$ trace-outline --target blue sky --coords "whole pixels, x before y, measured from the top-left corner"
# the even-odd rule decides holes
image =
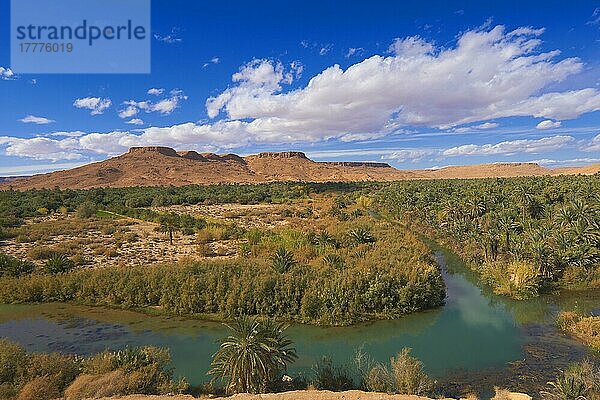
[[[381,161],[406,169],[506,161],[538,161],[549,167],[600,163],[600,1],[525,1],[364,1],[244,2],[152,1],[152,74],[142,75],[44,75],[14,74],[10,68],[9,27],[9,0],[0,0],[0,62],[0,176],[26,174],[62,169],[120,154],[132,145],[166,145],[179,149],[249,154],[261,151],[302,150],[315,160],[358,160]]]

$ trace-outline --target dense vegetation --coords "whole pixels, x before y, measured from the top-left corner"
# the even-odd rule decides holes
[[[521,298],[536,296],[545,287],[559,286],[576,288],[600,286],[600,176],[545,177],[500,179],[427,181],[398,182],[380,191],[377,198],[380,208],[391,216],[450,246],[499,293]]]
[[[149,219],[159,224],[157,228],[166,233],[172,245],[175,231],[196,235],[196,255],[204,258],[198,261],[189,260],[172,265],[142,265],[133,267],[73,268],[71,249],[58,245],[45,249],[34,248],[30,252],[34,259],[46,259],[45,266],[19,274],[7,273],[1,279],[0,302],[9,303],[66,301],[131,308],[158,308],[164,312],[181,315],[214,314],[227,318],[244,315],[260,315],[318,324],[347,324],[375,318],[394,318],[409,313],[439,306],[444,303],[445,291],[443,281],[428,248],[406,229],[379,219],[370,212],[371,200],[356,191],[347,195],[321,198],[322,208],[316,216],[311,208],[288,215],[293,227],[245,229],[235,225],[205,220],[185,214],[163,213],[145,209],[126,209],[122,212],[140,219]],[[63,233],[92,226],[103,231],[112,224],[124,230],[127,223],[120,219],[90,221],[85,218],[99,214],[86,199],[78,206],[77,217],[8,228],[5,232],[21,241],[30,242],[57,228]],[[233,240],[240,244],[237,257],[212,262],[212,249],[207,245],[216,240]],[[102,211],[101,217],[118,217],[119,213]],[[63,247],[66,254],[56,254]]]
[[[272,260],[258,256],[232,260],[188,262],[172,265],[157,265],[123,268],[79,269],[60,274],[36,273],[19,277],[7,276],[0,278],[0,302],[6,303],[75,301],[88,304],[118,306],[130,308],[160,307],[164,312],[183,315],[214,313],[227,317],[243,315],[265,315],[312,323],[327,324],[346,324],[373,318],[393,318],[408,313],[441,305],[445,296],[443,281],[438,270],[433,264],[424,245],[408,233],[401,239],[392,234],[391,227],[376,229],[379,245],[368,248],[358,244],[351,244],[344,254],[351,254],[342,267],[320,261],[315,245],[300,248],[314,257],[313,264],[295,262],[284,271],[275,270]],[[257,252],[280,245],[274,239],[267,237],[255,246]],[[304,241],[308,240],[300,236],[297,240]]]
[[[383,186],[380,184],[368,183],[273,183],[258,185],[215,185],[205,186],[195,185],[180,187],[143,187],[121,188],[102,188],[87,190],[69,190],[49,189],[24,191],[0,190],[0,228],[19,225],[24,218],[36,216],[42,212],[75,211],[84,203],[91,204],[96,207],[122,214],[128,214],[131,210],[143,207],[188,204],[211,204],[234,203],[249,204],[262,203],[278,203],[303,198],[310,194],[331,192],[342,193]]]
[[[558,327],[565,332],[573,336],[596,351],[600,353],[600,316],[584,316],[572,311],[563,311],[558,315],[557,322]]]
[[[86,398],[96,398],[140,393],[145,394],[158,394],[181,393],[187,391],[189,386],[184,379],[177,381],[173,380],[172,372],[169,366],[170,358],[168,350],[154,347],[128,348],[117,351],[107,351],[88,357],[81,357],[56,353],[27,353],[21,346],[5,340],[0,340],[0,399],[35,400],[49,400],[63,397],[67,400],[80,400]]]

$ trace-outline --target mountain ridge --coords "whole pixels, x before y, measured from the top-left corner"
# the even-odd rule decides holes
[[[22,190],[38,188],[88,189],[98,187],[163,186],[182,186],[192,184],[243,184],[294,181],[317,182],[356,181],[389,181],[413,179],[448,179],[576,174],[593,174],[600,171],[600,164],[578,167],[549,169],[534,163],[502,163],[461,166],[452,166],[427,170],[399,170],[385,163],[344,161],[336,162],[316,162],[307,157],[305,153],[297,151],[275,152],[264,152],[243,157],[233,154],[199,153],[195,151],[177,151],[173,148],[161,146],[131,147],[127,153],[105,160],[66,170],[37,175],[0,180],[0,188]]]

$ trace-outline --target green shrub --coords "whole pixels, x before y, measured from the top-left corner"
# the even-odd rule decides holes
[[[293,253],[289,251],[282,247],[278,249],[275,253],[272,258],[272,266],[274,270],[281,274],[288,272],[295,264],[294,257]]]
[[[33,263],[24,260],[20,260],[2,253],[0,253],[0,276],[4,275],[14,277],[18,277],[22,275],[30,274],[34,269],[35,267]]]
[[[363,244],[372,243],[376,241],[375,237],[373,235],[370,230],[364,227],[360,227],[349,232],[349,235],[352,241],[356,244]]]
[[[312,382],[313,386],[320,390],[343,391],[354,389],[354,384],[349,369],[344,366],[334,366],[332,360],[324,356],[317,364],[313,366],[313,372],[314,376]]]
[[[73,262],[64,254],[60,253],[53,253],[46,262],[44,267],[47,272],[52,274],[56,274],[65,273],[71,271],[75,266]]]
[[[12,384],[19,380],[25,374],[27,363],[27,356],[24,348],[19,345],[4,339],[0,339],[0,382]]]
[[[333,268],[341,270],[345,268],[345,264],[344,260],[340,255],[332,253],[333,254],[328,254],[322,258],[325,265]]]
[[[87,201],[82,203],[77,207],[76,214],[77,217],[83,219],[87,219],[91,218],[95,216],[97,211],[98,211],[97,207],[94,203]]]

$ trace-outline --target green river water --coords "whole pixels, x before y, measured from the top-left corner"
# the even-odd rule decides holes
[[[304,325],[291,325],[288,335],[294,340],[300,359],[291,366],[290,373],[310,375],[313,364],[325,354],[338,364],[348,363],[359,346],[376,360],[386,361],[404,347],[411,347],[415,356],[422,360],[428,373],[435,377],[448,396],[474,392],[488,395],[495,385],[530,392],[538,390],[561,368],[573,361],[596,356],[555,329],[553,321],[559,309],[577,309],[582,312],[596,314],[600,312],[600,291],[555,294],[530,301],[512,301],[494,295],[477,283],[476,277],[448,253],[437,251],[436,258],[442,270],[447,288],[446,305],[436,310],[414,314],[397,320],[373,322],[346,327],[319,327]],[[226,334],[226,329],[220,323],[163,316],[150,316],[135,312],[65,304],[40,304],[36,305],[0,305],[0,336],[19,342],[31,351],[54,351],[85,354],[132,345],[149,345],[164,346],[170,349],[176,376],[186,376],[193,385],[208,381],[206,374],[212,355],[217,347],[216,340]]]

